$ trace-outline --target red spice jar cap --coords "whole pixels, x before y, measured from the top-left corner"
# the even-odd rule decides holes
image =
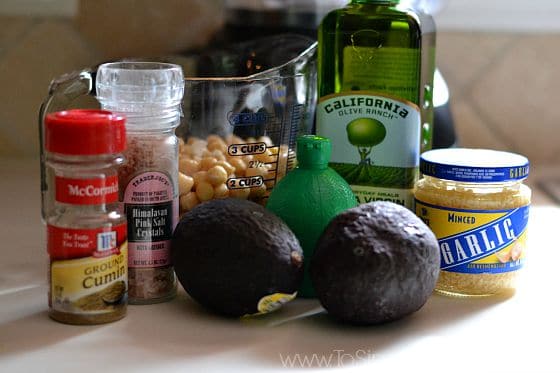
[[[45,121],[45,151],[68,155],[89,155],[112,154],[120,153],[125,149],[126,143],[125,120],[123,116],[117,115],[105,110],[90,110],[78,109],[52,113],[47,115]]]

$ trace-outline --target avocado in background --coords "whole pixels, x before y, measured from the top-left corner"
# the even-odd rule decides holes
[[[205,202],[184,215],[175,229],[171,244],[172,261],[179,281],[191,297],[206,308],[221,314],[235,317],[272,311],[293,298],[303,279],[303,253],[298,240],[284,222],[261,206],[253,202],[231,198]]]
[[[440,262],[439,246],[436,238],[432,232],[419,218],[406,208],[390,202],[371,202],[345,211],[333,219],[319,240],[310,264],[311,279],[317,295],[321,303],[332,317],[341,321],[356,324],[377,324],[396,320],[415,312],[423,306],[434,289],[439,274]]]

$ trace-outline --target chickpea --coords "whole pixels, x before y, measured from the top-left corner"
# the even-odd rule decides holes
[[[245,162],[248,163],[254,160],[254,156],[252,155],[246,155],[242,157]]]
[[[211,156],[215,158],[216,158],[217,161],[224,161],[226,160],[226,156],[219,150],[214,150],[211,152]]]
[[[185,155],[191,157],[192,157],[194,151],[192,145],[184,144],[186,145],[181,146],[180,149],[180,153],[181,155]]]
[[[190,192],[186,194],[181,196],[180,197],[180,207],[181,211],[188,211],[192,210],[195,206],[199,204],[200,202],[195,192]]]
[[[214,198],[219,199],[227,198],[229,196],[230,192],[225,183],[219,185],[214,188]]]
[[[230,158],[229,162],[235,169],[235,175],[239,177],[244,175],[247,168],[247,165],[241,158],[237,157],[234,157]]]
[[[196,188],[202,182],[206,182],[208,181],[207,176],[207,171],[198,171],[193,175],[194,187]]]
[[[244,140],[239,137],[235,135],[231,134],[226,137],[226,141],[227,145],[236,144],[244,144],[245,142]]]
[[[263,183],[262,185],[258,187],[254,187],[250,188],[250,193],[249,197],[252,198],[259,198],[263,197],[266,193],[267,189],[266,185]]]
[[[248,188],[243,188],[241,189],[233,189],[229,190],[229,193],[230,197],[241,199],[246,199],[248,198],[250,193],[250,189]]]
[[[182,138],[178,138],[178,142],[179,152],[181,153],[183,152],[186,145],[184,140]]]
[[[228,173],[227,172],[222,166],[216,165],[208,170],[207,175],[207,179],[213,186],[217,186],[226,182],[228,177]]]
[[[229,175],[234,173],[235,171],[235,166],[234,168],[231,164],[224,160],[220,161],[218,161],[216,165],[223,167]]]
[[[214,197],[214,190],[213,186],[209,183],[205,181],[202,181],[197,185],[196,190],[196,194],[200,201],[202,202],[210,200]]]
[[[258,142],[263,142],[268,146],[270,147],[273,146],[273,143],[269,136],[262,136],[257,139]]]
[[[194,159],[182,158],[179,161],[179,171],[186,175],[191,176],[193,175],[200,170],[200,163]]]
[[[272,155],[271,151],[267,149],[264,153],[254,155],[254,159],[260,162],[267,163],[274,162],[274,158]]]
[[[199,141],[203,141],[202,140],[196,137],[192,136],[188,138],[186,143],[190,145],[191,145]]]
[[[201,141],[195,143],[190,146],[190,149],[188,154],[194,157],[195,156],[201,157],[203,153],[206,149],[206,143]]]
[[[200,162],[200,166],[201,170],[208,171],[208,170],[216,165],[217,161],[214,157],[204,157]]]
[[[221,137],[215,134],[211,134],[207,136],[206,140],[208,143],[209,144],[212,142],[219,141],[223,141]]]
[[[254,143],[258,141],[253,137],[249,137],[245,139],[246,143]]]
[[[220,137],[218,140],[215,140],[211,142],[209,142],[208,147],[207,147],[209,151],[219,150],[222,154],[227,153],[228,146],[226,144]]]
[[[184,174],[180,172],[179,173],[178,181],[179,187],[179,194],[182,195],[186,194],[190,192],[194,184],[194,182],[193,178]]]
[[[251,168],[247,168],[246,172],[245,173],[245,177],[260,176],[264,176],[262,177],[267,178],[268,171],[269,171],[267,167],[265,166],[258,166],[260,167]]]
[[[202,157],[204,158],[208,157],[212,157],[212,152],[207,149],[204,149],[201,154]]]
[[[179,154],[180,156],[184,154],[186,155],[185,153],[185,149],[187,146],[183,144],[184,145],[179,144]]]

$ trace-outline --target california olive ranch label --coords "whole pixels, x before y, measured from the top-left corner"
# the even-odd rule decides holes
[[[338,58],[341,65],[334,86],[331,81],[333,77],[323,77],[325,87],[331,87],[331,93],[322,88],[317,113],[317,133],[332,140],[332,153],[330,167],[339,173],[350,185],[359,203],[366,203],[379,200],[395,202],[412,210],[414,203],[413,188],[418,176],[421,128],[421,117],[419,105],[419,49],[401,46],[388,34],[384,36],[378,31],[363,29],[341,32],[347,42]]]
[[[420,138],[420,112],[418,106],[408,101],[367,91],[352,91],[322,97],[318,106],[317,119],[317,132],[323,136],[331,139],[333,146],[330,166],[342,176],[350,185],[359,203],[366,203],[378,200],[390,201],[412,209],[414,201],[412,190],[418,174]]]

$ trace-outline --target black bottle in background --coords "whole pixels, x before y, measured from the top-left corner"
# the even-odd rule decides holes
[[[208,48],[212,52],[204,51],[197,67],[199,76],[244,76],[251,75],[289,61],[317,39],[317,29],[324,16],[331,10],[344,6],[348,0],[276,0],[276,7],[269,7],[263,0],[261,5],[248,7],[244,0],[226,0],[225,25],[214,37]],[[434,100],[433,148],[445,148],[455,146],[457,142],[453,118],[449,104],[449,88],[437,70],[433,88]],[[273,41],[262,44],[249,42],[263,38]],[[289,48],[285,49],[288,42]],[[284,6],[278,6],[281,2]]]

